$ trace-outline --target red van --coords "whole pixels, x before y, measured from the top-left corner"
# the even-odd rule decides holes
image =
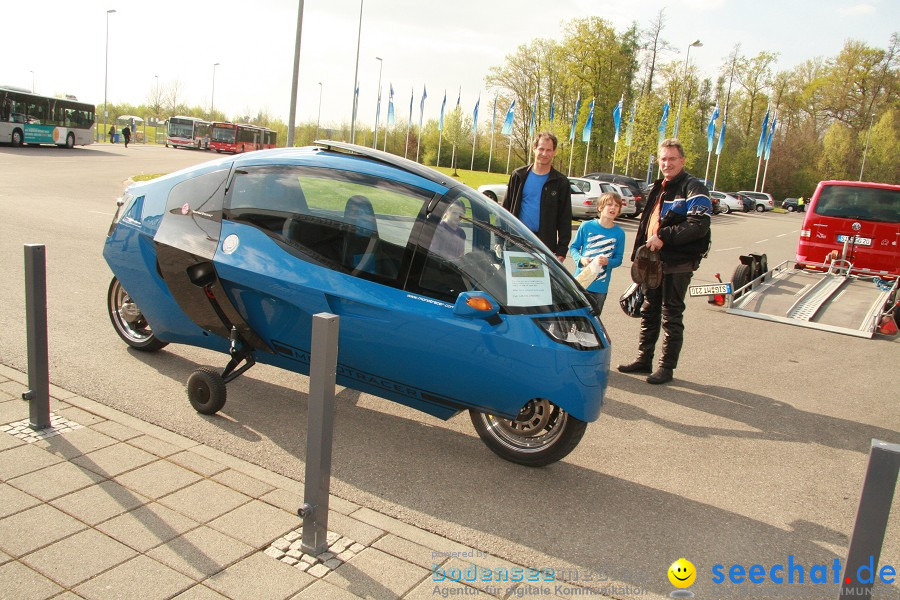
[[[827,256],[835,251],[839,256],[843,249],[845,241],[849,240],[847,258],[855,269],[864,269],[884,275],[900,276],[900,185],[850,181],[821,181],[810,201],[801,231],[796,256],[797,262],[812,263],[824,263]]]

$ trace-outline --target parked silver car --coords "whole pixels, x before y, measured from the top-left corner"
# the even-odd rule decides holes
[[[505,183],[499,183],[497,184],[488,184],[482,185],[477,188],[477,191],[481,193],[498,204],[502,204],[506,197],[508,185]]]
[[[742,201],[736,197],[726,193],[718,191],[710,191],[711,198],[719,199],[719,212],[723,214],[728,214],[734,211],[740,212],[744,212],[744,205]]]

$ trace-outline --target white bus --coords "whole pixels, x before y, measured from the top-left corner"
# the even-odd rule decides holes
[[[173,148],[185,147],[209,150],[210,139],[209,135],[210,123],[198,118],[189,116],[172,116],[168,120],[166,147],[172,146]]]
[[[37,95],[22,89],[0,86],[0,142],[20,146],[24,143],[29,144],[52,144],[72,148],[76,145],[85,145],[93,143],[95,135],[95,105],[79,102],[73,97],[59,98]]]

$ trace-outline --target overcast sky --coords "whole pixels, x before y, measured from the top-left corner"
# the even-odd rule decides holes
[[[415,88],[415,120],[423,85],[428,85],[425,118],[437,118],[445,88],[451,106],[461,85],[463,109],[470,113],[478,96],[493,97],[483,84],[490,67],[502,64],[506,55],[537,38],[562,39],[563,22],[593,15],[608,19],[620,32],[636,20],[642,28],[665,6],[667,19],[664,38],[681,50],[665,60],[683,56],[689,43],[699,38],[704,46],[691,49],[690,60],[707,75],[714,76],[737,43],[748,57],[764,50],[779,52],[778,69],[786,69],[814,56],[834,57],[849,38],[885,49],[900,20],[899,0],[543,0],[450,0],[363,0],[362,29],[359,56],[359,121],[371,125],[375,118],[380,56],[383,60],[383,124],[386,113],[388,83],[393,83],[397,121],[407,119],[411,88]],[[179,80],[183,99],[190,105],[210,106],[215,71],[214,105],[229,116],[263,110],[286,121],[289,112],[298,0],[46,0],[20,13],[17,26],[4,27],[0,47],[5,58],[0,69],[0,84],[31,88],[42,94],[68,93],[95,104],[102,115],[107,9],[117,10],[109,16],[108,102],[148,103],[153,90]],[[316,121],[322,82],[321,123],[350,121],[361,0],[305,0],[297,109],[298,121]],[[488,115],[484,101],[481,116]]]

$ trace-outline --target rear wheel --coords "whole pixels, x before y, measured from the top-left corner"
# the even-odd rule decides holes
[[[720,212],[723,214],[727,214],[731,212],[731,211],[730,207],[726,204],[724,203],[720,203]]]
[[[531,400],[520,412],[516,419],[511,420],[475,410],[470,410],[470,418],[480,438],[495,454],[509,461],[531,467],[545,466],[561,459],[570,453],[580,441],[585,431],[587,423],[568,414],[564,410],[545,399]]]
[[[497,197],[495,193],[491,191],[486,191],[485,190],[484,195],[490,199],[495,202],[497,202]]]
[[[75,144],[75,138],[74,134],[70,132],[67,136],[66,141],[66,148],[71,149],[73,149]]]
[[[757,204],[756,207],[756,211],[760,213],[765,211],[765,206],[761,204]]]
[[[795,210],[794,206],[790,205],[792,206],[788,206],[787,209],[788,212],[794,212]]]
[[[734,296],[735,299],[742,295],[736,291],[751,281],[751,268],[749,265],[741,264],[735,270],[732,279],[732,289],[735,291]]]
[[[15,129],[12,134],[11,142],[14,147],[19,147],[23,145],[23,135],[21,129]]]
[[[141,311],[121,285],[117,278],[113,277],[109,287],[107,304],[110,320],[116,332],[128,345],[137,350],[147,352],[155,352],[169,344],[160,340],[155,336]]]

